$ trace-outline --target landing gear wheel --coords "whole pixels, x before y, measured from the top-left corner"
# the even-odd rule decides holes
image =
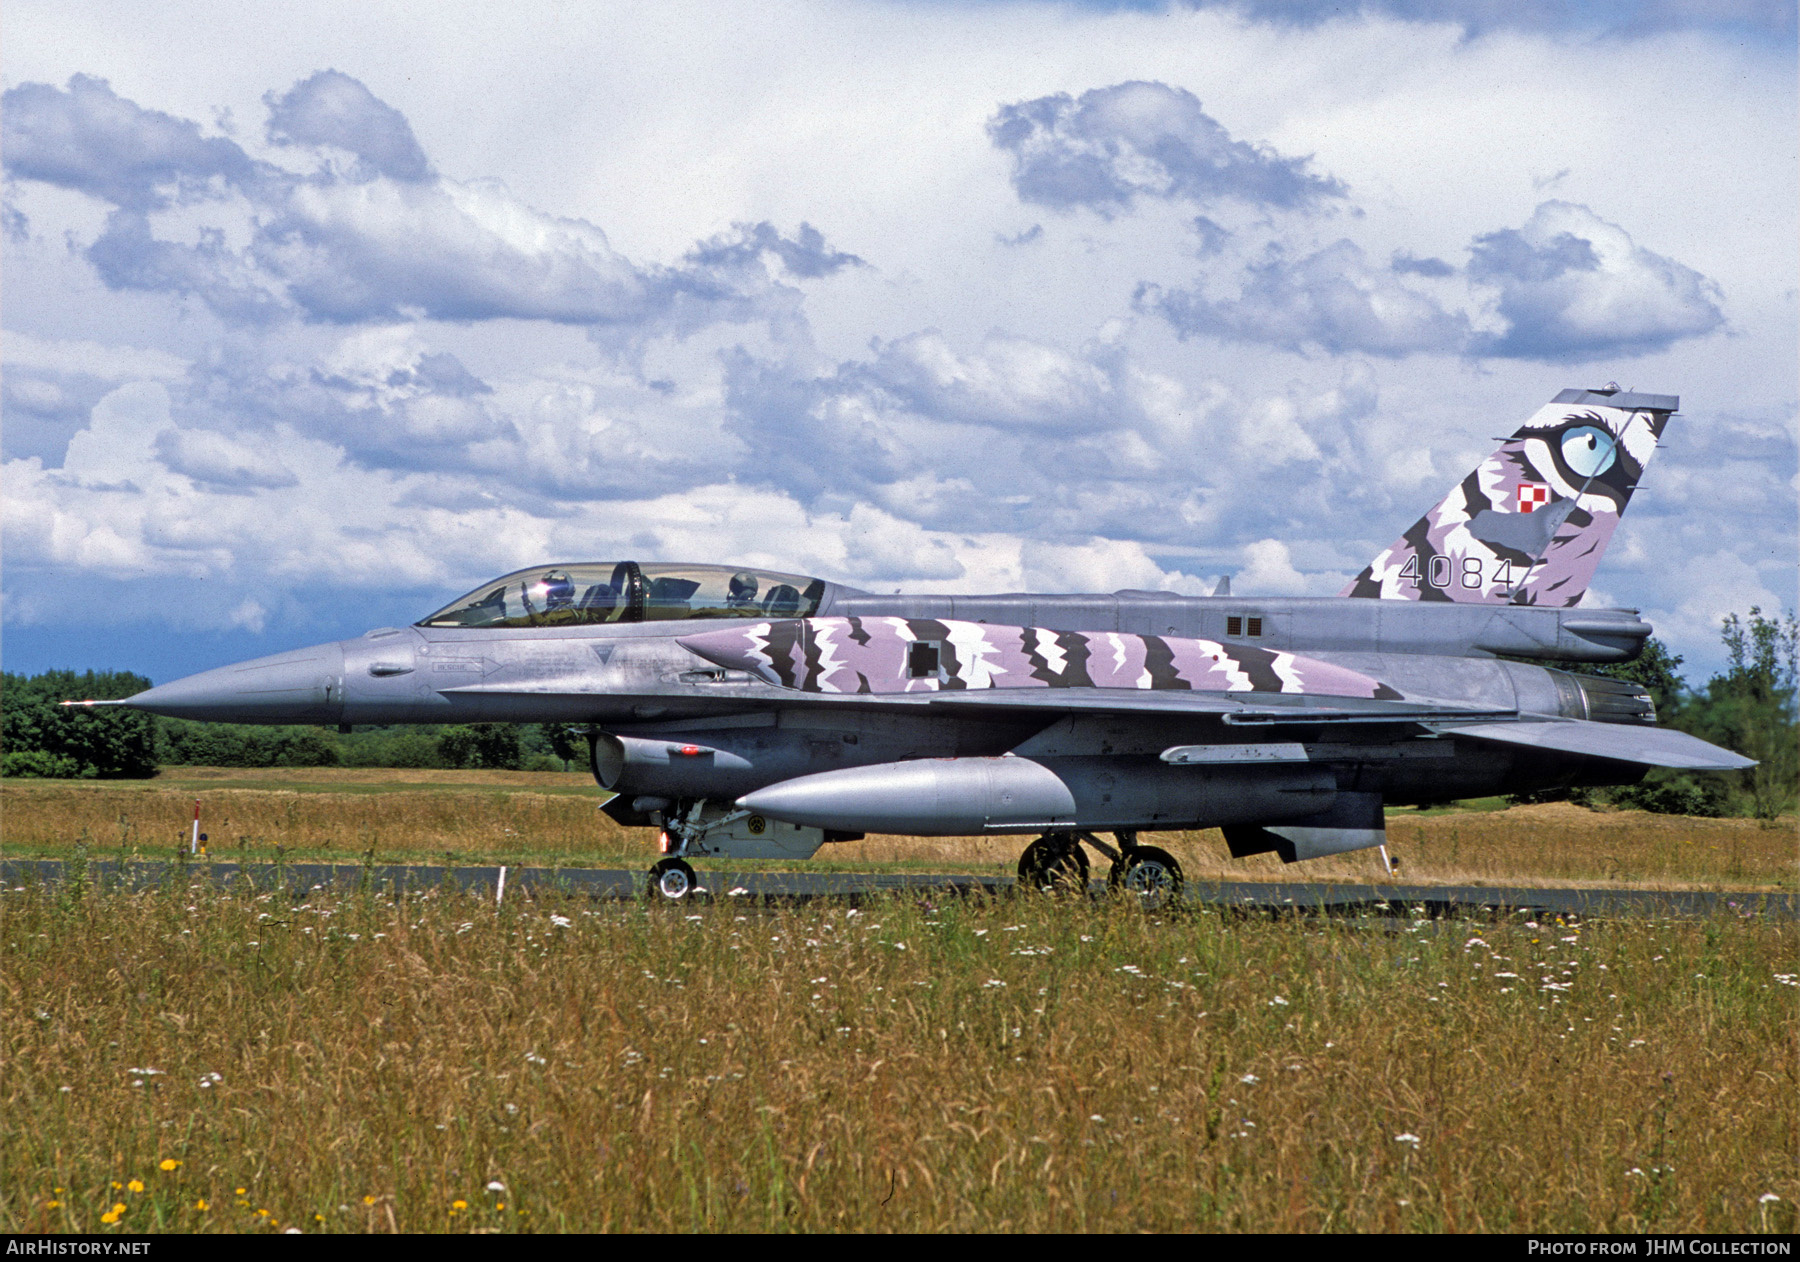
[[[654,865],[648,872],[648,890],[670,901],[681,901],[690,896],[697,886],[696,872],[683,860],[678,858],[665,858]]]
[[[1040,838],[1027,847],[1019,860],[1018,871],[1020,885],[1034,892],[1057,893],[1085,893],[1089,877],[1089,864],[1086,854],[1074,838],[1066,835],[1049,835]]]
[[[1121,859],[1113,864],[1109,876],[1111,890],[1135,894],[1146,908],[1156,908],[1179,898],[1184,881],[1179,863],[1167,852],[1157,847],[1134,847],[1124,853]]]

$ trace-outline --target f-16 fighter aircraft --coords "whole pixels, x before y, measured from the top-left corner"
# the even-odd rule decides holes
[[[417,623],[181,678],[116,703],[168,716],[248,723],[566,722],[589,726],[595,779],[614,796],[601,808],[623,825],[658,829],[664,856],[650,871],[651,888],[674,900],[694,890],[696,857],[799,858],[864,833],[1031,835],[1018,866],[1022,880],[1040,885],[1087,881],[1087,847],[1111,859],[1114,884],[1154,896],[1178,890],[1182,873],[1171,854],[1138,841],[1140,830],[1220,827],[1234,857],[1273,851],[1289,863],[1382,844],[1383,807],[1567,786],[1633,783],[1651,766],[1732,770],[1750,761],[1655,723],[1651,697],[1637,685],[1508,659],[1597,664],[1633,659],[1652,629],[1631,610],[1576,607],[1678,400],[1610,388],[1560,393],[1357,576],[1339,597],[1268,599],[1127,591],[1104,595],[877,595],[811,577],[727,566],[626,561],[542,564],[492,580]]]

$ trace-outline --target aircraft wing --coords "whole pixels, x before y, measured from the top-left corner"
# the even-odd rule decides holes
[[[1554,750],[1658,767],[1715,771],[1741,770],[1756,765],[1755,761],[1672,729],[1632,724],[1610,724],[1585,720],[1531,719],[1502,722],[1431,724],[1441,734]]]
[[[1051,710],[1218,718],[1228,725],[1306,725],[1322,723],[1419,724],[1452,721],[1460,723],[1513,716],[1516,712],[1438,704],[1322,696],[1273,697],[1265,694],[1224,694],[1189,691],[1094,688],[1086,689],[994,689],[872,697],[852,695],[841,698],[844,702],[921,703],[934,711]]]
[[[785,688],[773,695],[766,691],[677,697],[663,692],[632,693],[595,686],[583,680],[554,680],[533,684],[473,684],[441,689],[445,696],[602,699],[618,707],[640,706],[666,712],[673,704],[688,712],[703,704],[706,713],[785,709],[882,710],[905,709],[936,713],[995,714],[1002,712],[1106,713],[1217,718],[1229,725],[1305,725],[1323,723],[1419,724],[1452,721],[1462,723],[1515,716],[1516,711],[1471,708],[1457,705],[1325,696],[1110,688],[1015,688],[903,693],[834,693]]]

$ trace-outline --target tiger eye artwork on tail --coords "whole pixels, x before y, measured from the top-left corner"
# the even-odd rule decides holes
[[[1099,594],[878,595],[816,577],[737,564],[559,559],[491,579],[409,627],[390,627],[173,680],[115,704],[174,717],[266,724],[561,723],[586,731],[603,810],[620,825],[653,829],[661,851],[647,888],[673,901],[701,889],[692,859],[808,858],[828,843],[864,835],[1031,834],[1018,869],[1027,888],[1083,888],[1090,850],[1111,859],[1114,888],[1151,901],[1180,893],[1180,863],[1139,839],[1140,830],[1220,828],[1233,856],[1273,852],[1290,863],[1384,844],[1384,808],[1569,786],[1633,783],[1651,766],[1731,771],[1749,760],[1657,724],[1652,698],[1641,686],[1548,665],[1631,660],[1652,630],[1632,609],[1576,608],[1677,400],[1608,389],[1559,394],[1337,597],[1258,597],[1221,583],[1210,598],[1128,590]]]
[[[1342,590],[1342,596],[1466,603],[1575,606],[1584,593],[1679,399],[1675,396],[1629,393],[1610,387],[1602,390],[1566,390],[1544,407]]]

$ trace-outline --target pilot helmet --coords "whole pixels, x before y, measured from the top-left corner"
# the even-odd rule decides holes
[[[729,581],[729,597],[735,602],[751,601],[756,597],[759,585],[757,577],[751,572],[737,572]]]
[[[573,603],[575,592],[574,584],[565,572],[552,570],[543,575],[539,585],[547,607],[552,609],[567,606]]]

